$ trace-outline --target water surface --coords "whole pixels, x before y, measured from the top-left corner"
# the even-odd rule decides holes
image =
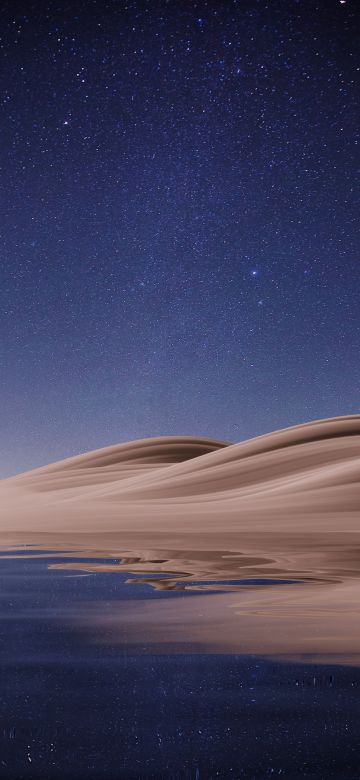
[[[360,714],[359,699],[360,669],[347,666],[285,662],[247,655],[202,653],[198,645],[185,637],[182,645],[157,647],[147,639],[146,632],[129,633],[129,614],[143,615],[135,609],[140,602],[153,610],[166,600],[175,607],[178,600],[206,598],[191,590],[156,590],[138,576],[134,583],[125,571],[82,571],[88,560],[101,566],[102,558],[71,557],[80,569],[52,568],[68,562],[68,552],[33,550],[26,549],[13,558],[14,551],[4,551],[0,559],[0,670],[0,778],[95,778],[187,778],[197,780],[212,778],[334,778],[354,780],[360,776],[359,726]],[[116,613],[118,633],[108,630],[92,616]],[[228,581],[228,586],[240,587],[238,581]],[[212,588],[222,584],[212,581]]]

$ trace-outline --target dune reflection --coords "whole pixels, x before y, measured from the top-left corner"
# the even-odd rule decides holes
[[[138,551],[130,557],[123,556],[118,563],[86,563],[82,568],[89,572],[126,571],[133,575],[128,581],[133,584],[145,582],[158,590],[177,590],[192,591],[192,598],[157,600],[138,600],[119,604],[112,602],[106,610],[90,604],[82,623],[97,627],[99,636],[121,644],[127,643],[154,652],[183,652],[186,647],[195,652],[252,654],[326,663],[360,664],[360,577],[353,576],[359,562],[353,543],[338,545],[338,554],[334,555],[334,546],[329,543],[327,554],[324,548],[301,554],[283,550],[270,557],[247,555],[243,553],[182,551],[148,551],[141,557]],[[69,569],[79,568],[79,564],[70,562],[53,566]]]
[[[157,601],[141,600],[122,602],[120,608],[113,602],[105,607],[90,603],[81,620],[83,630],[97,628],[97,641],[132,645],[144,652],[157,653],[180,652],[187,646],[190,652],[251,654],[307,662],[348,664],[359,665],[360,657],[359,588],[348,582],[340,587],[308,586],[300,591],[290,586],[268,586],[264,589],[250,588],[239,593],[227,593],[196,595],[189,599]]]
[[[184,550],[180,543],[172,548],[129,549],[121,553],[120,545],[125,539],[116,534],[108,538],[106,547],[100,547],[92,537],[53,537],[51,547],[54,557],[48,567],[71,572],[128,574],[127,582],[133,586],[132,594],[139,583],[170,593],[167,599],[143,599],[141,589],[138,598],[81,604],[81,613],[73,615],[72,624],[93,640],[120,645],[141,652],[187,652],[253,654],[308,662],[312,661],[360,665],[360,558],[355,536],[344,534],[308,537],[305,545],[301,535],[257,537],[253,534],[243,537],[243,550]],[[37,536],[19,553],[8,543],[12,555],[46,555],[50,539]],[[185,598],[171,598],[173,591],[183,591]]]

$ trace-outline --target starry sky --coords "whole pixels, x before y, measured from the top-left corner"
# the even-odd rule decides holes
[[[357,235],[356,142],[359,63],[356,6],[351,0],[276,0],[197,0],[96,0],[20,2],[5,0],[0,7],[1,121],[0,407],[1,477],[86,450],[129,439],[172,434],[206,435],[236,441],[281,427],[317,418],[359,412],[360,362],[359,292],[360,268],[355,246]]]

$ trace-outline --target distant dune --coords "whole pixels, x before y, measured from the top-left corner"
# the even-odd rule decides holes
[[[21,539],[38,544],[48,544],[47,535],[51,536],[51,545],[76,547],[123,557],[126,571],[148,573],[154,586],[165,587],[155,574],[164,571],[174,575],[164,585],[176,588],[181,571],[187,583],[223,579],[294,579],[298,584],[242,588],[240,595],[228,592],[195,597],[209,608],[209,622],[201,632],[200,644],[225,650],[239,647],[239,626],[246,626],[247,642],[242,635],[242,651],[282,654],[289,652],[332,654],[340,659],[360,657],[359,602],[360,596],[360,415],[311,422],[236,444],[196,437],[165,437],[112,446],[52,464],[0,482],[1,532],[4,544]],[[185,614],[194,598],[178,608],[179,630],[186,625],[193,634],[199,630]],[[211,628],[216,610],[222,622],[227,614],[227,627],[222,637]],[[158,626],[170,605],[168,601],[156,605]],[[256,628],[247,626],[257,613]],[[293,636],[285,641],[284,636],[291,629]],[[312,628],[306,623],[312,613]],[[272,628],[279,626],[280,638]],[[304,641],[306,630],[311,636]]]

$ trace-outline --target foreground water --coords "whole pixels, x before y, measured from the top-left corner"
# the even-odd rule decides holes
[[[195,598],[192,592],[155,590],[145,583],[131,583],[124,572],[99,572],[86,574],[80,570],[85,558],[71,559],[79,564],[79,571],[50,567],[68,560],[55,551],[19,552],[17,557],[6,551],[0,555],[0,673],[0,778],[72,778],[184,778],[206,780],[213,778],[332,778],[354,780],[360,776],[360,713],[359,698],[360,672],[359,668],[269,661],[253,656],[203,654],[189,642],[169,653],[165,642],[155,650],[139,629],[137,642],[127,637],[126,629],[116,639],[91,615],[116,612],[119,624],[138,601],[174,600]]]

